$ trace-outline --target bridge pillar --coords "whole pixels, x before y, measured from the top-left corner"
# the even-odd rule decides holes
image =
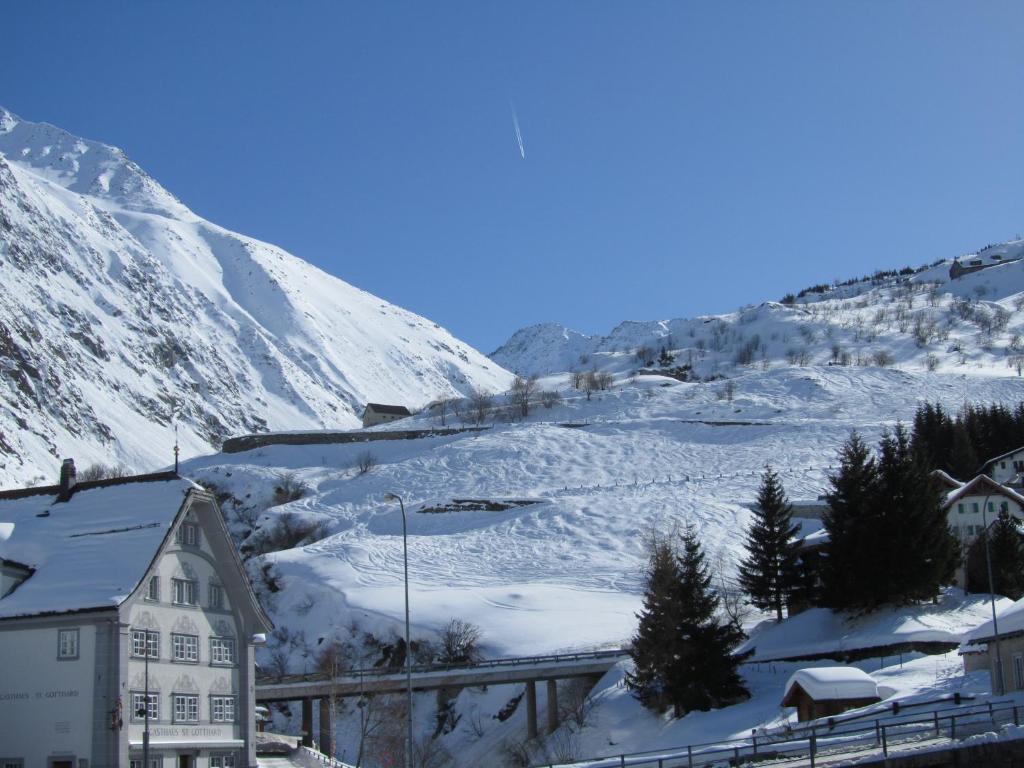
[[[303,698],[301,701],[301,715],[302,745],[311,747],[313,740],[313,700],[309,698]]]
[[[333,757],[334,750],[333,739],[333,726],[331,714],[330,697],[324,697],[319,700],[319,748],[321,753]]]
[[[548,732],[554,732],[558,727],[557,681],[553,679],[546,680],[547,686],[547,718]]]
[[[528,738],[532,739],[537,737],[538,733],[537,720],[537,709],[536,682],[531,680],[526,682],[527,714],[527,722]]]

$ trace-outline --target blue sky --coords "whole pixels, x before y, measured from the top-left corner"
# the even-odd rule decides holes
[[[554,320],[585,332],[605,332],[620,321],[723,312],[832,279],[948,257],[1024,232],[1021,206],[1024,189],[1024,2],[519,2],[515,3],[167,2],[78,3],[5,2],[0,34],[0,103],[20,115],[119,146],[196,212],[229,228],[272,242],[373,293],[425,315],[488,353],[523,325]],[[518,153],[510,103],[517,110],[527,157]]]

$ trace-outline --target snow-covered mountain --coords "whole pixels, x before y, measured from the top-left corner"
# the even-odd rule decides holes
[[[359,290],[276,247],[223,229],[190,211],[117,148],[79,138],[49,124],[26,122],[0,107],[0,274],[4,291],[0,313],[0,487],[21,484],[55,474],[59,456],[78,456],[80,465],[93,461],[122,462],[139,471],[169,464],[176,423],[184,455],[207,452],[230,434],[267,429],[345,428],[358,426],[362,406],[369,400],[419,407],[438,397],[507,387],[509,373],[434,323]]]
[[[953,279],[949,276],[954,259],[944,259],[926,267],[887,272],[837,285],[819,285],[788,298],[786,303],[769,301],[725,314],[666,320],[624,321],[606,335],[586,335],[552,322],[522,328],[490,356],[500,365],[523,375],[583,371],[594,367],[616,371],[655,363],[662,348],[672,352],[677,364],[689,364],[699,376],[725,375],[736,364],[798,362],[809,364],[839,361],[843,351],[854,361],[886,350],[899,364],[925,367],[933,356],[941,367],[953,352],[958,365],[965,354],[983,353],[975,362],[1003,366],[1006,356],[1020,353],[1020,340],[1005,332],[1009,312],[1020,308],[1007,300],[1024,289],[1024,241],[1018,240],[989,246],[957,259],[966,267],[976,260],[991,267]]]

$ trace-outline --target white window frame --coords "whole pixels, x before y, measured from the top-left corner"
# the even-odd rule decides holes
[[[139,715],[138,712],[147,694],[143,691],[132,691],[131,696],[131,720],[137,722],[145,722],[145,715]],[[151,723],[159,720],[160,700],[160,693],[149,692],[148,697],[148,703],[149,719]]]
[[[173,710],[173,723],[195,723],[199,721],[199,698],[198,694],[180,694],[176,693],[172,695]]]
[[[175,542],[180,546],[184,546],[195,547],[199,546],[200,540],[199,528],[197,524],[189,522],[183,522],[178,528],[175,533]]]
[[[210,637],[210,661],[211,665],[233,666],[236,662],[236,643],[234,638],[228,637]]]
[[[210,698],[210,716],[211,722],[222,723],[231,723],[236,722],[236,697],[232,695],[227,696],[223,695],[212,695]]]
[[[57,656],[58,660],[75,660],[79,658],[80,637],[78,628],[67,628],[58,630],[58,651]]]
[[[211,582],[208,586],[208,601],[210,609],[222,610],[225,604],[224,599],[224,590],[222,585]]]
[[[159,601],[159,576],[153,574],[150,578],[147,584],[146,594],[144,598],[145,600],[154,602]]]
[[[194,606],[198,605],[198,583],[193,580],[174,578],[172,581],[172,592],[173,604],[177,605]]]
[[[1013,665],[1015,689],[1020,690],[1024,689],[1024,655],[1020,654],[1014,654],[1012,661]]]
[[[159,659],[159,632],[152,630],[137,630],[133,629],[131,632],[131,654],[133,658],[142,658]]]
[[[172,661],[178,663],[191,663],[195,664],[199,663],[199,649],[198,636],[194,635],[178,633],[171,633],[172,647]]]
[[[210,768],[235,768],[236,764],[236,754],[232,752],[233,753],[223,753],[211,754],[209,761]]]

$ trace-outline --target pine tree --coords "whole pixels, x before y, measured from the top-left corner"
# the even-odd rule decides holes
[[[627,685],[644,704],[662,710],[671,704],[676,717],[692,710],[704,710],[736,701],[748,695],[736,669],[742,658],[732,655],[732,650],[742,639],[742,633],[717,618],[718,599],[711,587],[711,577],[699,543],[692,529],[687,529],[681,537],[682,552],[677,554],[669,541],[659,540],[651,551],[643,609],[631,652],[634,662],[634,671],[626,676]]]
[[[875,536],[870,518],[875,496],[874,491],[877,480],[877,468],[869,450],[858,433],[853,432],[840,450],[840,468],[831,479],[832,488],[827,497],[829,508],[822,518],[829,538],[822,557],[822,597],[826,605],[838,610],[861,605],[863,601],[860,578],[863,565],[870,556],[870,547]]]
[[[719,604],[718,598],[711,589],[711,577],[700,545],[693,528],[687,528],[682,536],[682,552],[679,558],[680,581],[678,590],[680,647],[670,667],[667,693],[677,717],[693,710],[703,711],[745,698],[749,695],[738,674],[737,667],[741,659],[732,655],[732,650],[743,638],[742,633],[728,623],[721,623],[716,616]]]
[[[927,466],[913,453],[905,428],[898,423],[893,433],[884,435],[879,445],[878,482],[875,487],[877,516],[880,534],[874,543],[874,556],[862,577],[867,578],[870,591],[866,608],[873,608],[885,602],[903,603],[936,597],[940,586],[951,582],[957,562],[958,545],[948,525],[940,488],[930,475]]]
[[[739,582],[755,606],[763,610],[775,610],[778,622],[783,618],[782,608],[789,590],[796,583],[797,544],[792,540],[800,526],[792,524],[792,508],[787,499],[778,475],[770,466],[766,466],[758,493],[753,522],[747,532],[745,547],[746,555],[739,567]]]
[[[930,475],[920,454],[912,449],[904,426],[898,425],[893,433],[882,436],[877,462],[857,434],[853,434],[841,451],[839,472],[832,480],[832,491],[828,496],[830,508],[823,519],[829,535],[822,571],[825,602],[832,608],[873,610],[888,602],[904,603],[936,597],[940,585],[951,582],[957,559],[957,546],[941,504],[941,491]]]
[[[663,711],[667,707],[666,680],[669,668],[677,643],[678,608],[676,601],[680,575],[675,551],[670,539],[655,535],[649,542],[649,556],[642,610],[637,616],[639,622],[637,632],[632,641],[631,654],[635,667],[626,677],[626,683],[643,705]]]

